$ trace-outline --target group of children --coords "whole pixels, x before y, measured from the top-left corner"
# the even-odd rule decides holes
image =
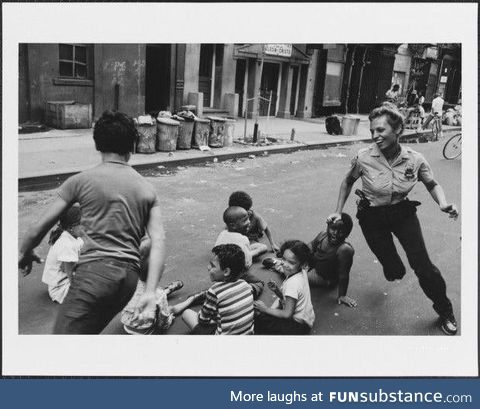
[[[135,293],[121,314],[121,321],[128,334],[149,334],[163,331],[170,327],[175,317],[180,315],[193,334],[237,335],[242,334],[302,335],[310,333],[315,319],[315,313],[311,302],[310,287],[319,286],[338,289],[337,302],[354,308],[357,302],[347,295],[350,271],[354,253],[353,247],[345,241],[353,227],[352,218],[343,212],[341,220],[327,225],[327,230],[319,233],[308,245],[299,240],[288,240],[278,247],[266,222],[253,208],[252,198],[246,192],[238,191],[231,194],[223,218],[226,228],[217,237],[208,266],[208,270],[212,284],[208,289],[192,295],[176,305],[168,305],[168,295],[183,287],[182,281],[175,281],[164,288],[158,288],[156,294],[157,311],[154,319],[144,318],[136,313],[136,303],[144,291],[150,246],[150,239],[145,236],[140,245],[141,272]],[[51,246],[42,279],[48,286],[49,294],[53,301],[61,303],[68,290],[69,281],[82,246],[80,223],[80,209],[74,205],[61,219],[49,242]],[[280,289],[272,280],[266,285],[275,293],[276,299],[270,307],[258,299],[264,289],[265,282],[250,270],[257,257],[271,250],[277,257],[263,258],[263,266],[277,272],[283,279]],[[202,304],[198,313],[190,307]],[[259,241],[265,236],[270,246]]]

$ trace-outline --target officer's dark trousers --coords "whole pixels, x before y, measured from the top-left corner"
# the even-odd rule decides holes
[[[415,205],[407,200],[398,204],[389,206],[371,207],[359,212],[357,216],[363,233],[367,243],[382,265],[385,277],[390,281],[402,278],[405,274],[405,268],[398,254],[393,240],[392,233],[397,237],[406,253],[410,265],[417,276],[422,289],[429,299],[433,300],[433,308],[441,316],[452,314],[452,305],[446,294],[446,284],[439,270],[431,261],[427,252],[418,218],[417,218]]]

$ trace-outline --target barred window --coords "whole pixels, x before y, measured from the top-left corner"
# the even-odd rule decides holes
[[[60,77],[77,78],[84,79],[88,77],[87,66],[87,46],[80,44],[59,44],[59,71]]]

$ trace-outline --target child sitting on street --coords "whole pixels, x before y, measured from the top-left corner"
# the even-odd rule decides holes
[[[345,213],[341,213],[341,219],[334,223],[327,223],[327,230],[319,233],[312,241],[309,246],[312,252],[312,268],[307,272],[310,286],[315,287],[338,288],[337,303],[346,305],[350,307],[357,307],[357,302],[346,295],[348,290],[350,270],[353,262],[354,250],[351,244],[345,241],[351,232],[353,225],[351,217]],[[277,272],[282,273],[282,268],[280,262],[273,258],[265,258],[262,263],[265,267],[272,268]]]
[[[134,335],[148,335],[157,332],[162,332],[166,330],[171,326],[173,319],[196,301],[195,296],[190,296],[184,302],[169,307],[167,297],[174,292],[182,288],[184,284],[181,280],[174,281],[164,288],[158,287],[156,290],[156,298],[157,310],[154,319],[144,319],[138,315],[136,310],[137,302],[145,292],[146,280],[148,269],[148,262],[151,245],[151,241],[148,236],[144,236],[140,244],[140,260],[141,266],[137,286],[134,294],[121,313],[121,321],[124,326],[124,330],[129,334]]]
[[[275,253],[280,249],[274,241],[270,230],[265,220],[252,208],[253,204],[251,196],[247,193],[243,191],[236,191],[231,194],[229,198],[229,206],[237,206],[241,207],[247,211],[250,219],[250,225],[246,234],[250,241],[252,250],[259,249],[260,253],[259,254],[263,253],[267,251],[267,246],[259,241],[263,236],[265,234],[269,242],[272,253]]]
[[[274,302],[271,307],[267,307],[262,301],[255,301],[254,305],[257,313],[255,317],[255,334],[288,335],[306,335],[310,332],[314,322],[315,316],[311,300],[310,290],[308,282],[307,272],[311,255],[309,247],[304,243],[298,240],[289,240],[283,244],[280,250],[282,254],[282,259],[281,264],[283,273],[286,277],[280,288],[281,293]],[[268,286],[275,291],[275,286]]]
[[[48,285],[48,293],[52,301],[62,304],[69,289],[72,276],[82,247],[84,243],[80,237],[83,233],[81,226],[81,211],[79,205],[74,205],[63,213],[59,220],[57,228],[51,232],[49,240],[50,248],[46,260],[42,278],[42,282]]]
[[[185,310],[182,315],[182,319],[192,331],[192,334],[201,335],[253,335],[254,323],[254,316],[252,288],[241,277],[245,267],[245,256],[241,248],[234,244],[224,244],[216,246],[212,249],[212,255],[208,267],[208,272],[213,283],[206,293],[206,299],[201,309],[198,313],[190,309]]]
[[[241,207],[237,206],[230,206],[224,211],[223,218],[226,225],[226,230],[222,231],[216,239],[215,246],[223,244],[235,244],[239,246],[245,255],[245,269],[247,270],[241,277],[252,286],[254,293],[254,297],[257,298],[263,290],[264,285],[263,281],[254,276],[251,272],[248,271],[252,264],[252,259],[262,253],[262,249],[252,249],[249,240],[246,235],[250,224],[250,222],[247,211]]]

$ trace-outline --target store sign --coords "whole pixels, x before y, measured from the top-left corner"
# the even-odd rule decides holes
[[[272,55],[286,57],[291,57],[292,53],[292,44],[264,44],[264,53],[268,55]]]

